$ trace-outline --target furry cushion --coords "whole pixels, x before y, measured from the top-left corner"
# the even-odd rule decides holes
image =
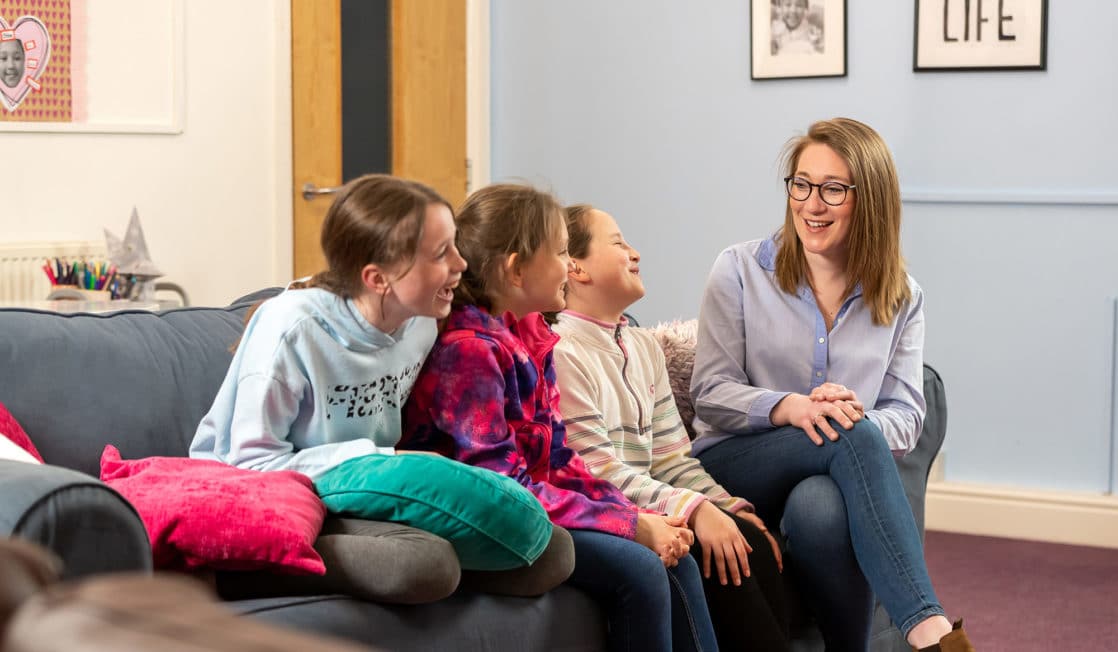
[[[692,423],[695,415],[690,390],[698,323],[697,319],[683,321],[679,320],[661,323],[649,329],[664,351],[669,379],[679,414],[690,438],[694,438],[695,434]]]

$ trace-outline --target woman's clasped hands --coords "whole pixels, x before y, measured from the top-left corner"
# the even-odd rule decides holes
[[[785,397],[777,406],[776,410],[782,412],[786,419],[785,423],[800,427],[816,445],[823,445],[823,436],[832,441],[837,441],[839,434],[833,427],[831,421],[848,430],[864,417],[864,406],[858,399],[854,391],[840,384],[827,382],[811,390],[810,395],[792,394]],[[778,416],[774,410],[774,417]]]

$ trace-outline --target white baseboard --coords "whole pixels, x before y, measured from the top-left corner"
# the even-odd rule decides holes
[[[1118,496],[1004,488],[953,482],[932,482],[928,485],[925,521],[926,529],[959,533],[1111,548],[1118,548]]]

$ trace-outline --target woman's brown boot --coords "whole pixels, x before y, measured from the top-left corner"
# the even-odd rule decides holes
[[[970,642],[963,628],[963,621],[960,619],[953,623],[952,631],[940,639],[939,643],[924,648],[920,648],[918,652],[976,652],[975,648]]]

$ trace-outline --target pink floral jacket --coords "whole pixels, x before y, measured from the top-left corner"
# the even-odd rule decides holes
[[[472,305],[453,309],[412,390],[403,417],[405,433],[398,445],[399,449],[428,450],[512,477],[538,497],[553,523],[568,529],[596,530],[631,539],[635,538],[638,509],[615,486],[590,474],[579,456],[567,446],[565,428],[558,410],[559,398],[551,352],[559,338],[537,312],[517,321],[510,312],[499,319]]]

